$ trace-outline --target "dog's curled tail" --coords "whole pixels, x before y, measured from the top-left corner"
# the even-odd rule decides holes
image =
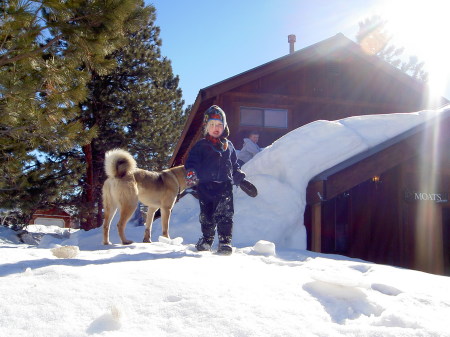
[[[105,155],[105,171],[108,177],[113,178],[121,178],[125,176],[136,169],[137,165],[135,160],[130,153],[124,150],[120,149],[113,149],[115,150],[108,151]]]

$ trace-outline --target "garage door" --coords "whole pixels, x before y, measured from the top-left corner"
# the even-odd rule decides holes
[[[35,219],[34,224],[37,224],[49,226],[57,226],[63,228],[64,228],[64,222],[62,219],[48,218],[40,217]]]

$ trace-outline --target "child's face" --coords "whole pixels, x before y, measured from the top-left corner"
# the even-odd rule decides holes
[[[222,134],[224,131],[224,127],[223,123],[217,120],[210,120],[207,125],[207,131],[210,136],[215,138],[219,138]]]
[[[253,134],[249,136],[249,139],[255,143],[255,144],[258,143],[259,139],[259,135],[255,134]]]

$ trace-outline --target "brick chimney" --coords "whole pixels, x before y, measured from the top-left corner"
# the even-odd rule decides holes
[[[289,36],[288,34],[289,51],[290,54],[294,53],[294,45],[296,41],[296,35],[292,34],[290,34]]]

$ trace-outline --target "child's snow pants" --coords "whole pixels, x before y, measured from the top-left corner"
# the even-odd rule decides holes
[[[233,218],[234,212],[232,182],[207,182],[205,183],[200,183],[197,188],[200,206],[200,215],[199,219],[203,236],[206,239],[212,243],[214,238],[217,227],[219,242],[224,243],[231,244],[233,225]]]

